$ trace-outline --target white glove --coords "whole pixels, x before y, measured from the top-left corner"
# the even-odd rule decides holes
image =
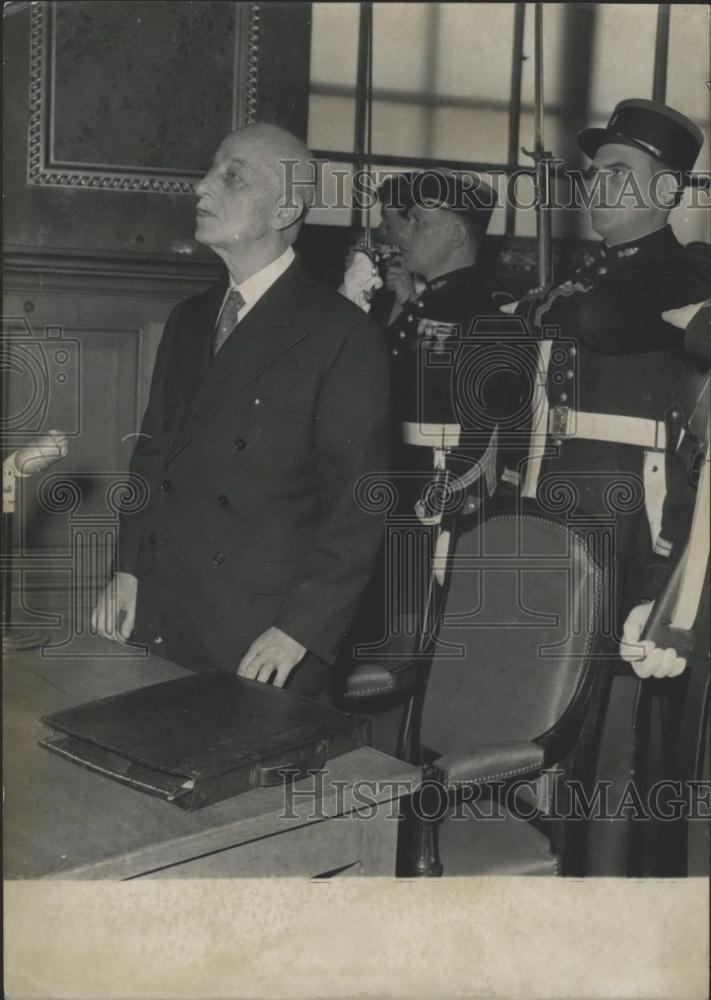
[[[664,311],[661,314],[663,320],[672,325],[685,331],[691,321],[702,307],[707,304],[707,300]]]
[[[65,457],[68,450],[68,441],[66,435],[57,430],[52,430],[38,438],[31,444],[21,448],[8,457],[7,462],[11,461],[15,474],[24,479],[38,472],[43,471],[55,462]]]
[[[686,666],[686,659],[677,655],[676,649],[670,648],[660,648],[649,640],[640,640],[641,634],[652,610],[653,604],[649,602],[637,606],[630,611],[623,628],[623,639],[620,644],[620,657],[629,663],[636,674],[642,678],[653,677],[657,678],[675,677],[682,673]]]
[[[433,572],[436,580],[440,587],[444,585],[448,554],[449,553],[450,531],[444,530],[440,534],[437,540],[433,560]]]
[[[378,273],[377,269],[367,254],[360,251],[355,251],[352,261],[345,273],[343,283],[338,291],[367,313],[370,309],[370,304],[373,292],[382,287],[383,282]]]

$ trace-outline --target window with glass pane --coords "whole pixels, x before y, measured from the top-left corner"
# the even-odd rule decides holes
[[[359,3],[318,2],[312,4],[312,36],[310,60],[310,87],[308,133],[308,141],[311,149],[325,149],[348,153],[354,149],[355,95],[357,68],[359,12]]]
[[[429,164],[486,170],[487,166],[510,172],[518,166],[530,168],[533,162],[519,149],[534,147],[534,3],[424,3],[374,2],[373,8],[372,159],[392,170],[396,163],[407,169],[422,169]],[[616,103],[627,97],[652,97],[658,4],[544,3],[545,146],[569,168],[581,168],[587,163],[576,142],[576,133],[587,125],[604,125]],[[354,162],[360,4],[313,3],[309,144],[340,167],[339,160]],[[693,118],[708,135],[709,15],[705,5],[671,4],[667,102]],[[583,212],[553,212],[553,235],[593,237]],[[512,61],[521,59],[521,103],[519,124],[512,115]],[[515,235],[535,235],[535,211],[524,208],[515,212]],[[514,52],[514,27],[517,6],[526,8],[522,48]],[[489,232],[505,232],[505,210],[496,210]],[[693,213],[694,238],[705,238],[701,213]],[[523,200],[530,203],[530,179],[519,182]],[[709,169],[709,142],[696,169]],[[340,211],[337,222],[348,225],[348,212]],[[322,212],[322,221],[335,221],[334,213]],[[682,205],[673,218],[684,225]]]
[[[506,163],[507,154],[509,96],[514,5],[427,3],[418,4],[383,3],[373,6],[373,153],[453,160]]]

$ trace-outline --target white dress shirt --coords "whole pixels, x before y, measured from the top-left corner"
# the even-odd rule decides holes
[[[239,309],[238,319],[240,323],[257,302],[287,269],[295,258],[293,249],[290,245],[280,256],[237,286],[230,275],[229,286],[219,310],[221,314],[230,291],[237,289],[244,300],[244,305]]]

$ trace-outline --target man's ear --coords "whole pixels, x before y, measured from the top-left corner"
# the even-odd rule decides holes
[[[286,229],[298,222],[304,214],[305,210],[305,206],[302,199],[297,196],[292,196],[289,200],[280,202],[276,205],[272,215],[272,224],[273,228],[279,231]]]
[[[457,249],[466,243],[468,236],[466,225],[458,219],[455,219],[451,225],[449,236],[449,243],[452,249]]]

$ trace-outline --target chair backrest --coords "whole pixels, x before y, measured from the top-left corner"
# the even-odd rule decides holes
[[[591,662],[600,620],[602,575],[582,537],[567,525],[537,514],[518,513],[493,515],[459,538],[451,560],[451,574],[424,702],[420,734],[421,744],[439,753],[470,750],[485,744],[539,739],[559,728],[584,698],[591,676]]]

